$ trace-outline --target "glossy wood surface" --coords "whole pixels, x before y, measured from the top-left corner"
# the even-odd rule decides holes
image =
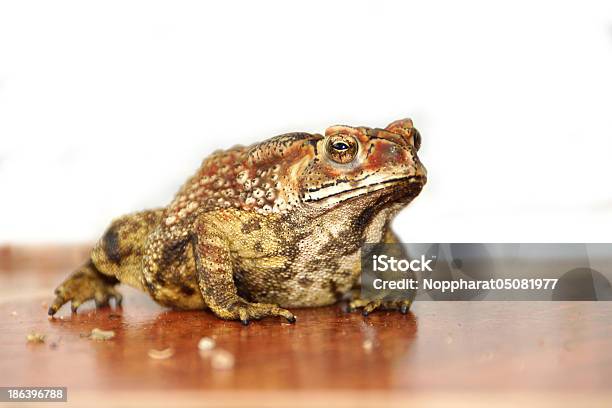
[[[0,248],[0,386],[68,386],[71,404],[103,406],[160,406],[172,403],[188,406],[209,405],[308,406],[333,404],[339,406],[403,406],[408,403],[432,405],[528,404],[612,406],[612,302],[419,302],[408,315],[390,312],[374,313],[367,317],[342,312],[339,307],[294,310],[299,320],[294,326],[277,319],[267,319],[245,327],[237,322],[221,321],[209,313],[172,311],[158,306],[144,294],[127,287],[120,288],[125,297],[123,309],[96,309],[88,303],[73,316],[66,305],[54,320],[47,320],[46,311],[54,287],[86,253],[86,247],[24,248]],[[201,355],[196,344],[204,336],[215,338],[218,347],[234,355],[236,364],[230,369],[213,369],[210,355]],[[99,342],[86,337],[95,328],[116,331],[115,339]],[[172,357],[160,360],[149,357],[149,350],[173,349]],[[27,344],[26,335],[33,331],[47,335],[43,344]]]

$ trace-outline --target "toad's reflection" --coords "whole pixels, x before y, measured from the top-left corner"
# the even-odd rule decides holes
[[[89,346],[96,353],[97,373],[101,378],[120,375],[125,388],[234,388],[241,389],[264,388],[273,389],[351,387],[378,388],[394,386],[395,364],[408,353],[417,333],[417,320],[412,313],[405,315],[394,312],[375,313],[366,318],[357,313],[349,314],[340,311],[338,307],[296,310],[298,324],[286,324],[275,319],[265,319],[245,327],[237,322],[221,321],[208,312],[163,311],[159,313],[135,313],[141,318],[136,318],[125,310],[123,318],[110,317],[110,312],[95,313],[94,319],[81,316],[63,322],[62,329],[82,331],[84,326],[95,325],[116,330],[116,338],[106,342],[91,342]],[[215,339],[217,348],[233,353],[235,363],[232,369],[219,371],[212,368],[209,357],[202,356],[197,347],[199,339],[206,336]],[[173,353],[169,358],[161,360],[150,359],[147,352],[152,349],[161,350],[171,348]]]

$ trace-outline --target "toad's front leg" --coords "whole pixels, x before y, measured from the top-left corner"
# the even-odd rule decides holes
[[[352,311],[359,308],[362,308],[362,314],[367,317],[372,312],[376,310],[397,310],[403,314],[407,314],[413,301],[412,299],[391,300],[387,300],[373,299],[375,300],[363,299],[358,297],[351,300],[348,305],[347,311]]]
[[[397,299],[386,299],[383,290],[378,295],[380,296],[370,299],[361,298],[361,289],[360,284],[353,288],[351,297],[346,310],[350,312],[357,309],[362,309],[362,315],[367,316],[375,310],[396,310],[403,314],[407,314],[413,302],[416,295],[416,290],[409,290],[407,298]],[[387,227],[383,241],[388,246],[381,248],[387,256],[399,259],[409,259],[409,255],[393,231]],[[411,279],[416,279],[414,272],[409,271],[402,276]]]
[[[274,304],[254,303],[249,302],[239,296],[234,282],[233,269],[234,261],[232,257],[231,242],[238,242],[245,243],[249,240],[238,236],[240,229],[232,228],[232,224],[237,220],[229,214],[221,219],[214,215],[202,215],[196,223],[192,239],[199,286],[206,305],[220,318],[230,320],[239,320],[246,325],[251,320],[257,320],[269,316],[282,316],[292,323],[296,321],[295,316],[289,311]]]

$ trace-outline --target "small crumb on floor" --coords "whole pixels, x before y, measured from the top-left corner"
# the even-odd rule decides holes
[[[174,354],[174,349],[170,348],[167,348],[162,350],[150,349],[148,352],[148,356],[153,359],[159,359],[157,360],[166,359],[172,357]]]
[[[232,353],[228,352],[229,351],[217,349],[212,353],[211,364],[214,369],[221,370],[228,370],[233,368],[235,363],[235,359]]]
[[[26,337],[27,342],[32,343],[44,343],[45,339],[45,335],[41,333],[31,332]]]
[[[365,340],[362,344],[362,348],[367,352],[371,351],[373,348],[373,341],[368,339],[369,340]]]
[[[12,311],[11,314],[13,316],[18,316],[18,312],[16,311]]]
[[[89,336],[90,339],[100,341],[104,341],[109,340],[115,337],[115,332],[111,330],[106,331],[96,328],[94,328]]]
[[[215,346],[216,345],[215,340],[209,337],[202,337],[199,342],[198,345],[198,349],[201,351],[208,351],[212,350]]]

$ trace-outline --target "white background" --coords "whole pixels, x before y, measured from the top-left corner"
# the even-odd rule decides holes
[[[17,1],[0,3],[0,242],[74,242],[96,239],[113,217],[142,208],[167,204],[178,187],[213,149],[251,143],[287,131],[321,132],[331,124],[382,126],[395,119],[411,116],[423,135],[422,160],[429,169],[430,182],[420,197],[396,219],[396,227],[403,239],[410,242],[612,242],[612,1],[419,2],[397,1],[276,1],[119,1]]]

